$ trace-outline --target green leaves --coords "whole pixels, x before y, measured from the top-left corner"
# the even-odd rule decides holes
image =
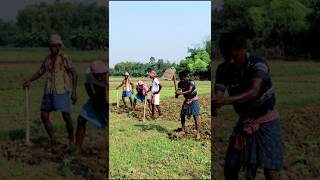
[[[29,5],[22,10],[18,12],[15,25],[17,26],[14,39],[6,43],[2,43],[0,38],[0,45],[4,44],[6,45],[10,44],[19,47],[43,47],[47,46],[48,38],[50,34],[57,33],[61,35],[66,47],[73,47],[82,50],[97,50],[106,49],[108,46],[108,12],[106,8],[102,6],[98,6],[97,4],[65,3],[55,2],[57,3],[49,4],[44,3]],[[4,30],[6,28],[1,28],[0,33]],[[5,31],[9,33],[9,29]],[[1,21],[0,26],[1,27]]]
[[[196,76],[200,78],[209,78],[208,73],[209,75],[211,70],[210,63],[211,61],[209,52],[208,51],[211,46],[211,42],[209,40],[205,41],[204,42],[204,47],[202,48],[189,48],[188,51],[191,55],[183,60],[181,62],[179,68],[181,70],[187,70],[192,74],[190,75]],[[210,53],[211,51],[211,49],[210,49]]]

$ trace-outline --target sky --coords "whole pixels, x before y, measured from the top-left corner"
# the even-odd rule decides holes
[[[57,0],[0,0],[0,18],[6,20],[15,20],[17,12],[22,9],[27,5],[42,2],[51,3]],[[105,4],[106,0],[60,0],[60,2],[85,2],[87,3],[96,2],[99,4]]]
[[[110,1],[109,6],[109,64],[111,68],[117,63],[124,61],[148,62],[151,56],[157,59],[162,59],[177,63],[190,54],[187,53],[188,47],[199,47],[205,39],[210,39],[211,29],[211,1],[150,1],[152,2],[140,1],[131,2],[127,1]]]

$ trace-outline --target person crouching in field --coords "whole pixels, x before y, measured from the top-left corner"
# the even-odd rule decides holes
[[[246,38],[236,33],[225,33],[220,37],[219,46],[224,62],[218,66],[216,73],[215,92],[215,97],[212,101],[213,108],[217,109],[225,105],[232,105],[239,116],[239,120],[235,127],[230,139],[228,148],[226,154],[224,172],[225,170],[225,179],[229,180],[238,179],[238,175],[241,168],[245,169],[245,175],[246,179],[255,179],[257,168],[260,167],[264,168],[264,175],[267,180],[279,179],[279,172],[283,164],[283,154],[278,114],[275,107],[275,95],[273,91],[271,78],[269,72],[269,67],[265,59],[250,55],[247,51]],[[224,95],[227,88],[229,96]]]
[[[185,116],[190,116],[192,115],[195,121],[196,135],[196,139],[200,139],[200,107],[197,94],[195,83],[193,80],[188,78],[188,73],[185,71],[179,72],[179,76],[180,80],[178,84],[178,88],[175,94],[177,99],[179,95],[183,95],[185,99],[182,106],[180,115],[182,128],[178,128],[178,131],[182,131],[184,132],[186,131],[185,126]]]
[[[150,100],[152,116],[153,120],[155,118],[154,114],[155,112],[155,108],[156,106],[159,114],[159,118],[162,114],[161,115],[160,102],[160,92],[162,87],[159,80],[156,77],[157,75],[155,71],[152,71],[148,73],[148,75],[152,80],[151,85],[149,89],[150,92],[151,90],[151,100]]]
[[[150,110],[151,110],[150,99],[151,98],[147,96],[148,90],[148,88],[146,84],[142,81],[138,81],[138,83],[136,85],[136,89],[137,93],[134,99],[133,106],[134,110],[136,110],[136,103],[139,102],[144,102],[145,98],[145,96],[148,102],[147,104],[148,104]]]
[[[83,143],[85,135],[86,125],[87,121],[93,124],[98,128],[105,128],[107,124],[106,120],[107,116],[107,105],[106,96],[107,98],[106,92],[107,78],[106,80],[107,74],[107,65],[101,61],[95,61],[91,64],[86,76],[85,87],[87,93],[89,97],[89,99],[83,108],[78,117],[78,123],[76,133],[76,141],[77,151],[81,153],[81,147]]]
[[[125,77],[121,84],[115,89],[120,89],[118,88],[123,87],[122,99],[125,107],[126,109],[127,107],[125,100],[125,97],[128,97],[129,98],[131,107],[133,107],[133,104],[131,96],[132,96],[133,92],[133,84],[130,80],[129,78],[129,74],[130,73],[126,72],[124,74]]]
[[[49,40],[49,45],[50,53],[45,59],[41,65],[40,69],[28,80],[23,84],[23,88],[29,88],[31,82],[36,80],[40,78],[41,76],[46,75],[46,81],[41,106],[41,119],[43,123],[49,138],[51,144],[55,144],[56,142],[55,136],[52,124],[49,118],[50,111],[60,111],[65,122],[67,127],[69,143],[72,144],[74,143],[74,134],[73,126],[70,114],[70,98],[71,96],[72,103],[75,104],[77,100],[76,90],[77,82],[77,75],[75,69],[72,64],[70,57],[62,54],[61,50],[63,46],[63,43],[60,36],[56,34],[52,34]]]

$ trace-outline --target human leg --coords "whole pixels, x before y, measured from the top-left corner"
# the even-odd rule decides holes
[[[80,116],[78,117],[78,121],[76,133],[76,143],[77,149],[81,151],[82,145],[85,137],[86,129],[86,120]]]
[[[42,110],[41,113],[41,119],[44,125],[46,131],[49,137],[50,143],[54,144],[56,139],[55,138],[53,127],[51,122],[49,118],[49,114],[51,114],[47,111]]]

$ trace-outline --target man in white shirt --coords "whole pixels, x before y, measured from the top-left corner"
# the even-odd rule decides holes
[[[152,118],[155,118],[154,114],[155,108],[156,106],[159,114],[159,118],[162,114],[161,115],[160,102],[160,92],[162,87],[159,80],[156,77],[157,75],[155,71],[152,71],[148,73],[148,75],[152,80],[151,85],[149,91],[151,91],[151,104],[152,110],[151,108],[152,114]]]

